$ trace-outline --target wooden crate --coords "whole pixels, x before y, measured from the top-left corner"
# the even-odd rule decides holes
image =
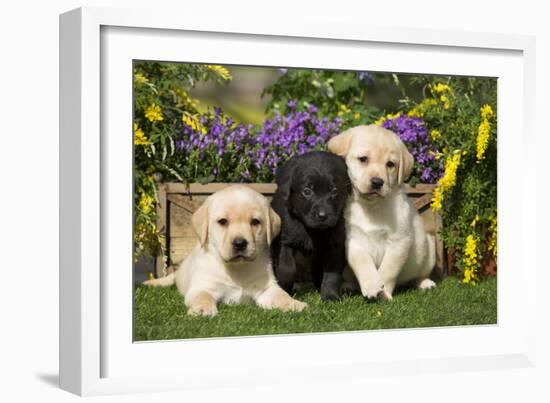
[[[161,277],[178,267],[181,262],[191,251],[198,241],[191,224],[191,216],[199,207],[209,195],[229,185],[224,183],[199,184],[195,183],[187,185],[179,183],[159,183],[158,227],[164,241],[163,246],[168,257],[168,266],[165,270],[161,255],[156,259],[156,276]],[[416,206],[424,221],[427,231],[436,234],[436,241],[437,261],[435,275],[441,276],[445,269],[446,259],[444,259],[444,252],[443,245],[439,237],[438,232],[441,227],[441,217],[430,210],[430,203],[435,185],[427,184],[418,184],[414,187],[407,186],[406,191],[409,197],[413,199]],[[271,199],[276,189],[276,184],[265,184],[253,183],[246,185]]]

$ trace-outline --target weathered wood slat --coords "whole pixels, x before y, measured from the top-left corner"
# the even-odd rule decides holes
[[[166,183],[164,184],[167,193],[188,194],[210,194],[222,189],[230,185],[234,183],[213,183],[205,184],[193,183],[189,184],[177,183]],[[262,194],[274,194],[276,190],[276,184],[272,183],[246,183],[245,186],[248,186]],[[432,192],[436,185],[432,184],[417,184],[413,187],[405,184],[405,191],[408,193],[423,193]]]
[[[426,193],[433,192],[433,191],[437,185],[433,184],[424,184],[421,183],[417,184],[413,187],[407,184],[405,184],[405,190],[407,194],[414,193]]]
[[[414,200],[415,208],[416,206],[417,210],[420,210],[431,203],[432,195],[430,192],[419,197]]]
[[[172,203],[190,213],[194,213],[198,207],[196,202],[195,202],[187,195],[183,195],[171,193],[167,195],[168,202]]]
[[[191,183],[187,185],[183,183],[178,183],[171,182],[162,184],[165,188],[166,193],[190,194],[194,195],[199,194],[208,194],[216,192],[226,187],[235,184],[233,183],[208,183],[204,184],[198,183]],[[265,194],[273,194],[277,188],[276,183],[243,183],[243,185],[248,186],[260,193]],[[419,183],[414,186],[405,185],[405,191],[408,193],[425,193],[432,192],[437,185],[425,183]]]
[[[161,239],[166,240],[166,234],[167,230],[166,226],[167,212],[167,204],[166,185],[161,183],[160,183],[158,187],[158,193],[159,201],[157,204],[157,228],[161,237]],[[164,255],[161,250],[157,256],[155,262],[155,273],[157,277],[161,277],[168,273],[166,271],[166,266],[164,260]],[[166,241],[164,241],[163,249],[165,249]]]
[[[165,183],[167,193],[192,194],[210,194],[222,189],[230,185],[234,185],[231,183],[212,183],[206,184],[192,183],[187,185],[182,183]],[[276,185],[271,183],[264,184],[256,183],[249,184],[243,184],[263,194],[273,194],[276,189]]]

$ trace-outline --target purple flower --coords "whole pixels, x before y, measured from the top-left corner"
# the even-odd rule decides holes
[[[405,144],[415,159],[415,167],[412,174],[420,178],[423,182],[434,183],[440,178],[443,173],[443,167],[441,162],[436,160],[434,156],[436,151],[428,135],[428,131],[422,119],[417,117],[409,117],[401,114],[397,117],[382,122],[382,126],[392,131],[398,135]]]
[[[361,81],[367,80],[369,83],[370,84],[374,83],[374,78],[372,74],[368,72],[364,71],[360,72],[359,71],[358,78]]]
[[[340,132],[341,119],[331,120],[325,117],[321,118],[317,115],[317,108],[311,104],[306,111],[297,111],[297,101],[290,100],[286,115],[276,114],[259,126],[237,124],[218,107],[211,113],[200,116],[199,121],[206,131],[200,131],[184,125],[180,135],[175,140],[177,153],[175,158],[181,158],[179,165],[187,169],[187,175],[193,175],[198,178],[213,175],[218,181],[255,181],[266,182],[273,180],[277,167],[293,155],[301,155],[311,150],[322,149],[331,138]],[[219,165],[225,167],[222,174],[218,169]]]

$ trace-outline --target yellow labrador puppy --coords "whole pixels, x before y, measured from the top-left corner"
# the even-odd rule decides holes
[[[230,303],[254,302],[266,309],[278,308],[284,311],[302,311],[307,304],[294,299],[278,286],[272,270],[269,248],[271,241],[279,234],[281,223],[279,216],[272,210],[267,199],[256,191],[241,185],[232,185],[209,196],[203,204],[192,216],[192,225],[200,240],[193,251],[181,264],[178,270],[165,277],[144,282],[148,286],[169,286],[175,283],[184,299],[190,315],[217,315],[217,302]]]
[[[376,125],[353,127],[331,139],[327,145],[330,151],[345,158],[353,188],[353,194],[349,199],[345,213],[347,237],[346,248],[348,263],[358,283],[363,296],[370,299],[379,297],[391,300],[395,286],[413,281],[419,289],[432,289],[436,285],[429,277],[435,264],[435,241],[432,235],[426,233],[421,219],[415,207],[407,197],[402,184],[410,175],[413,167],[414,159],[401,140],[395,133]]]

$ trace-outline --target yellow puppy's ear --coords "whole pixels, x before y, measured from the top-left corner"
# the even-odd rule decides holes
[[[267,229],[266,227],[267,237],[267,242],[270,246],[272,242],[279,234],[281,229],[281,220],[278,214],[270,207],[268,207],[268,211],[266,215]]]
[[[329,151],[333,153],[342,157],[346,157],[347,154],[350,147],[352,135],[351,128],[334,137],[328,142],[327,146]]]
[[[208,234],[208,200],[206,200],[200,207],[192,216],[191,220],[193,228],[200,240],[201,246],[205,246]]]
[[[399,169],[398,176],[400,185],[401,184],[408,180],[412,172],[413,167],[414,163],[414,158],[405,145],[401,141],[401,153],[400,158]]]

